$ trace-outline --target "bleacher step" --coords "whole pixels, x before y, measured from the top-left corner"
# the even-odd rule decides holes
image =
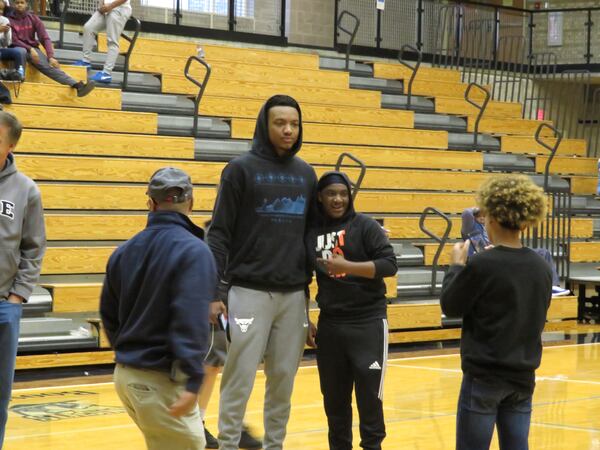
[[[373,70],[372,66],[355,60],[349,60],[349,71],[352,76],[357,75],[355,76],[373,77]],[[338,70],[345,70],[345,58],[329,57],[321,56],[319,60],[319,69]]]
[[[403,82],[396,80],[389,80],[374,78],[351,76],[350,79],[350,88],[357,89],[381,91],[383,94],[402,95],[404,91],[403,88]]]
[[[160,114],[193,115],[194,109],[194,102],[190,97],[182,95],[153,93],[127,92],[122,92],[122,110],[144,112],[156,112]]]
[[[400,95],[382,94],[381,99],[381,108],[398,109],[408,109],[408,97],[405,95]],[[411,105],[410,109],[416,112],[429,113],[435,113],[435,105],[433,99],[425,97],[412,95],[411,100]]]
[[[162,135],[189,136],[193,136],[193,117],[189,116],[180,116],[159,114],[158,119],[158,133]],[[231,129],[229,123],[221,119],[214,118],[198,117],[198,123],[197,136],[212,138],[229,138],[231,135]]]
[[[474,135],[471,133],[460,133],[450,132],[448,136],[448,148],[459,150],[472,149],[494,151],[500,151],[500,140],[492,136],[484,134],[479,134],[477,141],[477,146],[474,145]]]
[[[422,250],[416,247],[409,243],[402,242],[400,243],[392,243],[396,257],[397,263],[399,267],[416,266],[423,264],[424,258]]]
[[[414,127],[419,129],[442,130],[456,132],[467,132],[467,121],[463,118],[455,116],[430,113],[414,113]]]
[[[208,161],[227,161],[247,151],[251,148],[251,142],[243,140],[226,140],[204,139],[195,139],[195,160]]]
[[[600,215],[600,200],[592,197],[586,196],[573,196],[572,199],[571,209],[574,214],[583,214]]]
[[[484,159],[484,169],[492,171],[507,171],[530,172],[535,172],[535,162],[534,160],[523,155],[500,153],[484,153],[483,157]]]
[[[50,317],[39,317],[37,318],[25,318],[20,321],[20,332],[18,344],[18,352],[43,351],[94,348],[98,348],[98,339],[92,331],[90,325],[81,319],[62,318]]]
[[[23,304],[23,317],[30,317],[35,316],[51,311],[52,305],[52,298],[48,290],[40,286],[35,286],[29,299],[27,303]]]

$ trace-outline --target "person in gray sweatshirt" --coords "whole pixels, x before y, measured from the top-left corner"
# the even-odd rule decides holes
[[[17,171],[13,153],[21,134],[22,127],[16,116],[0,110],[0,448],[2,448],[14,373],[19,333],[19,324],[22,312],[22,304],[27,301],[39,276],[46,243],[42,203],[39,189],[31,179]]]

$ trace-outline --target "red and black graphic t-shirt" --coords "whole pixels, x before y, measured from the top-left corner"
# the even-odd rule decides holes
[[[315,269],[318,286],[317,301],[321,310],[321,318],[334,321],[359,321],[386,317],[386,305],[384,277],[393,276],[397,271],[396,259],[392,248],[380,224],[373,219],[363,214],[355,214],[343,223],[326,227],[314,228],[309,231],[305,240],[309,264]],[[347,260],[356,262],[373,261],[375,265],[376,275],[374,279],[370,279],[349,275],[330,276],[317,262],[317,258],[329,259],[336,253],[344,256]]]

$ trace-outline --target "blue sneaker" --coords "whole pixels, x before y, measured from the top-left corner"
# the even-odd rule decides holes
[[[93,75],[90,79],[96,82],[105,83],[110,83],[112,80],[112,76],[109,74],[102,71],[100,71]]]
[[[91,67],[91,63],[83,60],[78,60],[74,62],[73,63],[72,65],[78,66],[82,66],[87,68],[90,69]]]

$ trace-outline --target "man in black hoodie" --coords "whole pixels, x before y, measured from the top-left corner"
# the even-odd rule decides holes
[[[393,249],[379,223],[365,215],[355,213],[351,193],[351,186],[346,174],[339,172],[328,172],[321,177],[318,183],[317,221],[308,233],[305,241],[309,260],[316,268],[318,289],[317,300],[320,310],[317,334],[317,361],[329,428],[329,448],[333,450],[352,450],[352,391],[355,387],[360,423],[361,447],[370,450],[380,450],[385,434],[382,400],[384,378],[387,358],[388,336],[384,277],[394,276],[398,269]]]
[[[245,408],[253,386],[257,367],[263,359],[266,382],[264,421],[265,432],[264,448],[268,450],[282,449],[290,408],[290,400],[295,376],[306,340],[308,323],[305,287],[309,281],[303,239],[305,234],[308,209],[316,189],[316,177],[312,167],[297,157],[302,141],[301,110],[296,101],[289,96],[275,95],[268,100],[259,113],[251,151],[231,161],[222,172],[219,190],[213,213],[213,221],[207,238],[216,260],[221,283],[219,296],[211,306],[211,320],[216,323],[218,313],[227,314],[231,342],[222,378],[219,418],[219,443],[222,450],[238,449]]]

